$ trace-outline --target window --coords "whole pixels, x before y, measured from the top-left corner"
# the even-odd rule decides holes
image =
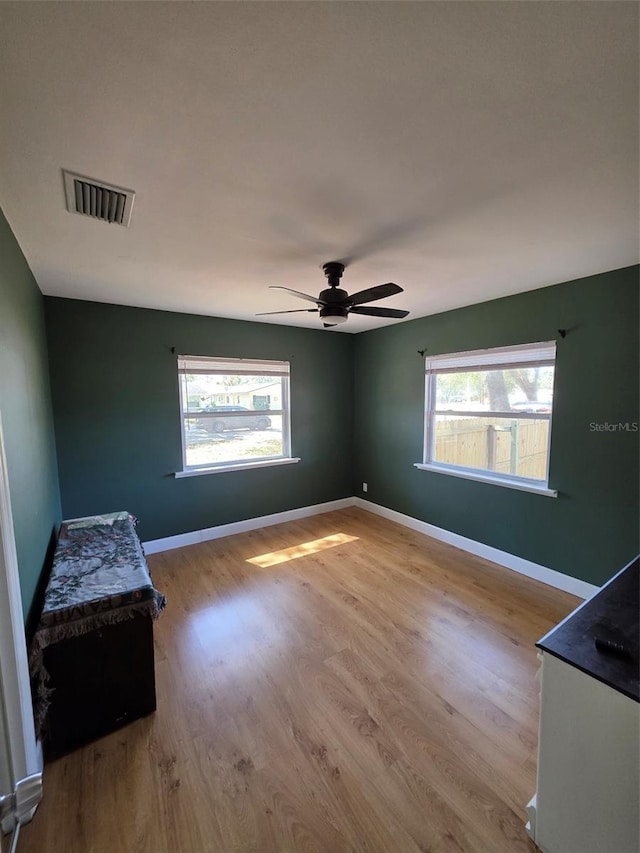
[[[178,356],[178,368],[183,454],[183,471],[176,476],[297,461],[290,454],[289,381],[289,362],[188,356]]]
[[[555,342],[548,342],[435,356],[425,360],[426,387],[425,402],[425,459],[418,467],[555,495],[555,491],[548,489],[549,456],[553,402],[555,355]]]

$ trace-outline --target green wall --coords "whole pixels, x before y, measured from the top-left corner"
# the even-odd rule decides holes
[[[24,613],[28,617],[40,579],[47,565],[50,548],[60,520],[60,506],[47,358],[43,299],[22,253],[4,216],[0,210],[0,413],[2,420]]]
[[[139,518],[138,532],[145,541],[346,497],[353,494],[352,469],[352,337],[344,334],[63,299],[45,299],[63,513],[66,518],[126,508]],[[177,354],[288,360],[291,364],[292,455],[301,457],[301,463],[176,479],[172,474],[182,468],[177,371]]]
[[[361,481],[368,482],[371,501],[592,583],[600,584],[638,551],[638,432],[592,432],[590,423],[638,422],[638,267],[632,267],[355,335],[350,335],[53,298],[45,298],[53,399],[63,512],[68,517],[125,508],[139,517],[141,539],[154,539],[358,494]],[[552,436],[550,485],[560,491],[557,499],[419,470],[413,465],[422,459],[424,382],[423,362],[417,351],[426,347],[430,354],[557,339],[558,345]],[[303,458],[300,464],[176,479],[172,474],[181,467],[176,358],[175,353],[290,360],[291,364],[293,454]],[[558,338],[557,328],[569,330],[565,339]]]
[[[590,423],[638,423],[638,267],[631,267],[358,334],[355,341],[354,364],[355,399],[356,495],[364,481],[368,482],[368,500],[597,585],[638,554],[638,432],[592,432]],[[423,461],[424,362],[417,351],[426,348],[429,355],[547,340],[558,338],[549,485],[560,492],[557,499],[416,469],[414,463]],[[564,340],[556,333],[559,327],[569,331]]]

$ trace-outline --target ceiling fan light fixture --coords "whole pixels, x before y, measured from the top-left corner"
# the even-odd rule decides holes
[[[383,307],[369,307],[368,303],[403,292],[402,288],[391,282],[371,287],[350,295],[338,286],[345,268],[343,262],[327,262],[323,267],[329,286],[316,297],[284,286],[272,285],[273,289],[283,290],[314,304],[317,308],[298,309],[270,312],[260,312],[261,315],[268,314],[301,313],[305,312],[318,313],[325,329],[345,323],[350,313],[375,317],[399,319],[406,317],[409,311]]]
[[[320,318],[323,322],[329,322],[333,325],[337,325],[346,322],[348,315],[348,309],[341,306],[326,306],[321,308],[319,312]]]

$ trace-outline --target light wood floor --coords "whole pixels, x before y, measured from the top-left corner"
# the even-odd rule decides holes
[[[11,835],[0,835],[0,849],[1,853],[9,853],[10,848],[11,844]]]
[[[156,625],[157,713],[45,767],[45,797],[34,819],[22,832],[18,853],[237,853],[337,853],[359,851],[392,853],[535,850],[524,830],[525,806],[535,789],[538,706],[536,640],[579,603],[575,598],[354,508],[159,554],[148,558],[155,583],[168,597],[168,607]],[[281,562],[262,567],[247,560],[285,550]]]

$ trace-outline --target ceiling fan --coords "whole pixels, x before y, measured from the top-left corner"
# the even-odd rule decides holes
[[[370,302],[403,292],[403,288],[393,283],[381,284],[350,295],[338,286],[346,265],[340,262],[329,262],[322,266],[329,285],[327,289],[322,290],[317,298],[290,288],[272,285],[271,289],[279,289],[287,291],[305,300],[317,304],[317,309],[295,309],[284,311],[260,312],[257,316],[300,312],[319,313],[325,329],[345,322],[350,313],[370,316],[390,318],[405,318],[410,311],[381,307],[362,307],[364,303]]]

